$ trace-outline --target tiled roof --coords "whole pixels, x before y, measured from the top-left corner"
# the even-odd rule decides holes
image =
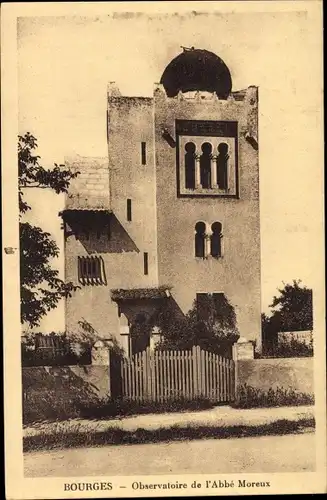
[[[67,208],[59,212],[59,216],[64,216],[65,214],[69,214],[76,215],[86,213],[93,213],[91,212],[98,213],[109,214],[113,211],[105,208],[79,208],[81,209],[75,208]]]
[[[170,288],[165,286],[163,287],[144,288],[124,289],[111,289],[111,296],[112,300],[117,301],[121,300],[150,299],[155,299],[168,298],[170,295]]]

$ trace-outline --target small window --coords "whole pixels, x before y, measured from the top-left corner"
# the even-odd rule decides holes
[[[127,221],[132,221],[132,201],[131,199],[127,199]]]
[[[148,254],[146,251],[144,254],[144,275],[148,275]]]
[[[209,189],[211,188],[211,162],[212,146],[211,144],[206,142],[202,144],[201,148],[202,152],[200,159],[200,180],[202,188]]]
[[[219,222],[214,222],[211,227],[212,232],[211,237],[211,255],[216,258],[218,258],[222,256],[222,224]]]
[[[196,147],[194,143],[190,142],[188,142],[185,146],[185,185],[186,189],[195,189],[195,159]]]
[[[228,190],[228,162],[229,158],[228,149],[228,144],[224,143],[220,143],[218,146],[217,170],[217,179],[219,188],[224,190]]]
[[[95,257],[78,257],[78,279],[81,284],[86,285],[95,285],[106,284],[103,259],[100,257]]]
[[[141,159],[142,165],[146,165],[146,142],[141,142]]]
[[[205,258],[205,236],[206,226],[204,222],[197,222],[195,226],[195,257]]]

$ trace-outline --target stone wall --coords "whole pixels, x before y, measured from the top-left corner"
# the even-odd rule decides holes
[[[110,385],[109,370],[108,366],[71,366],[49,367],[22,367],[23,409],[24,421],[28,422],[36,420],[49,419],[60,419],[78,417],[83,409],[89,405],[94,405],[98,401],[108,400],[110,392]]]
[[[275,389],[280,388],[292,390],[310,395],[314,395],[314,358],[307,358],[288,358],[254,359],[239,360],[236,364],[236,383],[238,387],[246,385],[253,388],[259,389],[265,393],[270,389]]]
[[[293,340],[306,345],[309,346],[313,340],[313,331],[308,330],[306,331],[301,331],[279,332],[278,335],[278,344],[289,344]]]
[[[109,209],[110,204],[109,195],[109,177],[108,158],[102,158],[82,157],[77,155],[76,157],[69,157],[65,158],[65,167],[74,173],[79,172],[79,175],[71,181],[69,188],[69,192],[66,198],[65,208],[82,210],[83,209]]]

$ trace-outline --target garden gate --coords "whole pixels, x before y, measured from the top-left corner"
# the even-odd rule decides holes
[[[121,389],[123,398],[139,402],[162,402],[174,400],[184,400],[207,399],[219,403],[228,403],[234,400],[234,361],[204,350],[197,346],[190,351],[151,351],[149,348],[130,357],[121,361]]]

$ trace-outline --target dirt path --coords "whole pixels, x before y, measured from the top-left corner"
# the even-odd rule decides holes
[[[314,471],[315,465],[315,433],[306,433],[299,435],[271,436],[231,439],[213,439],[178,442],[134,445],[107,446],[96,448],[67,449],[58,451],[32,452],[24,454],[25,476],[32,477],[70,477],[99,475],[104,476],[163,474],[200,474],[256,472],[299,472]]]

